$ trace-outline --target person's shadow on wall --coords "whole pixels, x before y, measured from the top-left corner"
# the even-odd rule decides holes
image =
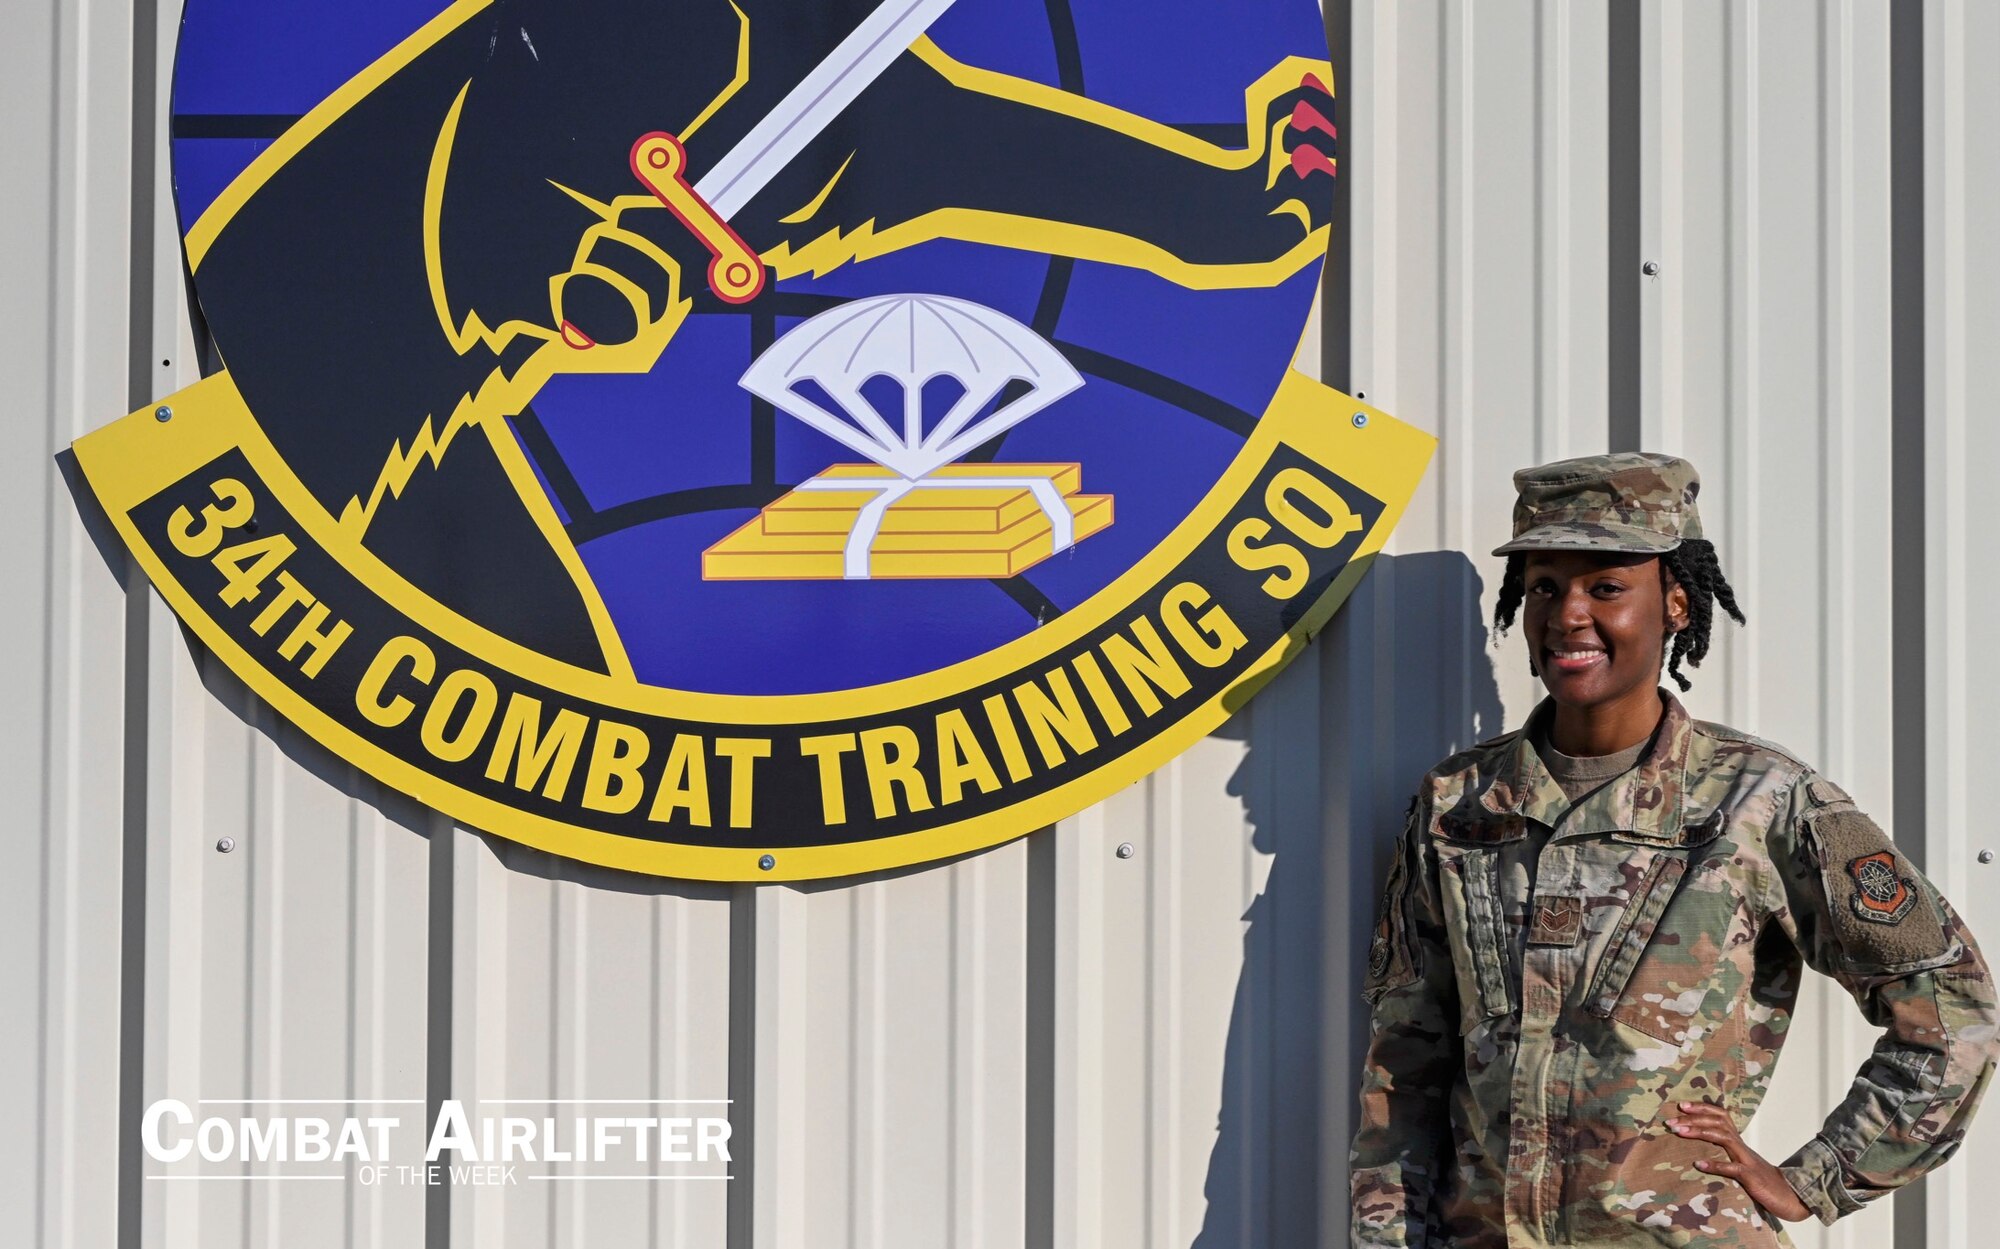
[[[1266,887],[1246,911],[1243,960],[1226,1041],[1219,1129],[1205,1181],[1206,1213],[1192,1249],[1345,1244],[1348,1218],[1347,1155],[1368,1024],[1360,989],[1373,911],[1409,798],[1423,772],[1445,755],[1503,730],[1501,704],[1475,568],[1461,552],[1381,556],[1315,645],[1219,733],[1248,745],[1229,789],[1243,801],[1255,850],[1274,856]]]

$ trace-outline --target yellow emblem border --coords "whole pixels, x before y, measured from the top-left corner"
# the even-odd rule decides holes
[[[558,855],[649,874],[712,880],[796,880],[841,876],[941,859],[1001,843],[1063,818],[1140,779],[1219,726],[1287,662],[1337,609],[1384,545],[1420,479],[1435,446],[1434,437],[1292,370],[1245,447],[1200,505],[1151,553],[1087,603],[1014,642],[932,673],[853,691],[785,696],[730,696],[667,690],[563,664],[514,644],[441,606],[380,562],[318,505],[263,435],[226,372],[171,396],[172,421],[158,421],[151,406],[76,441],[77,463],[124,541],[170,607],[250,690],[322,744],[366,773],[466,824]],[[366,739],[296,692],[251,656],[173,575],[128,514],[135,507],[232,448],[239,451],[308,537],[405,616],[500,668],[581,700],[670,717],[754,726],[854,718],[944,699],[1006,674],[1025,672],[1131,608],[1217,528],[1282,443],[1383,501],[1384,509],[1329,588],[1231,684],[1147,740],[1072,781],[996,811],[896,837],[805,847],[707,847],[651,841],[558,821],[476,794]],[[778,860],[771,870],[758,866],[767,852]]]

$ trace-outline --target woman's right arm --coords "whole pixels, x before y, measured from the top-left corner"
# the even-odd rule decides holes
[[[1397,846],[1378,913],[1363,992],[1371,1007],[1371,1039],[1361,1077],[1359,1118],[1351,1152],[1352,1238],[1354,1245],[1405,1246],[1427,1244],[1427,1228],[1434,1224],[1438,1179],[1452,1157],[1447,1102],[1461,1065],[1455,980],[1438,890],[1435,859],[1428,855],[1421,802],[1413,802]]]

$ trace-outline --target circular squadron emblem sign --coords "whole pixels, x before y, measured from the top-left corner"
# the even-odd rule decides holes
[[[714,880],[816,878],[936,859],[1025,834],[1132,782],[1217,725],[1331,614],[1386,537],[1429,457],[1431,439],[1292,370],[1329,238],[1337,159],[1334,84],[1312,0],[460,0],[439,12],[435,1],[190,0],[174,84],[173,163],[188,262],[218,369],[204,381],[77,442],[90,487],[162,594],[207,645],[279,712],[368,773],[471,825],[583,861]]]

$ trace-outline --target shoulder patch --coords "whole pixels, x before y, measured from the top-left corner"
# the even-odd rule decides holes
[[[1830,928],[1848,970],[1863,973],[1891,972],[1937,962],[1951,954],[1953,944],[1919,874],[1870,817],[1850,805],[1816,808],[1806,817],[1820,858]]]
[[[1854,858],[1847,865],[1848,874],[1854,878],[1855,892],[1851,900],[1854,911],[1862,919],[1883,924],[1898,924],[1904,919],[1918,898],[1914,882],[1898,871],[1895,855],[1889,851],[1880,851]]]
[[[1392,954],[1390,917],[1385,911],[1372,936],[1367,966],[1367,975],[1370,981],[1380,981],[1386,978]]]
[[[1409,847],[1399,842],[1377,907],[1376,922],[1371,936],[1362,986],[1363,997],[1372,1004],[1384,993],[1412,982],[1421,974],[1421,965],[1412,938],[1407,898]]]

